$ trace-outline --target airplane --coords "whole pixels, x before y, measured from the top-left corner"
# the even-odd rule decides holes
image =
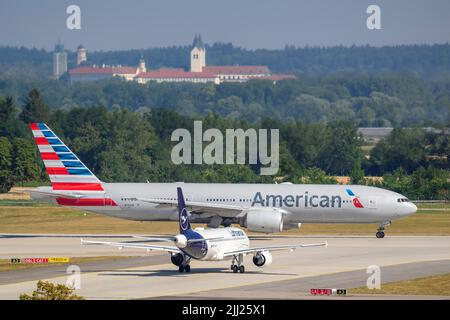
[[[370,186],[350,185],[293,184],[288,182],[277,184],[238,184],[216,183],[108,183],[100,181],[68,147],[55,134],[45,123],[31,123],[30,127],[51,182],[52,186],[42,186],[28,191],[33,198],[119,218],[141,221],[178,221],[176,187],[182,186],[186,194],[186,203],[192,215],[191,221],[197,223],[207,223],[211,228],[236,224],[255,232],[271,233],[300,228],[302,223],[379,223],[376,238],[385,238],[384,228],[389,226],[392,220],[404,217],[416,212],[417,208],[412,202],[401,194],[384,189]]]
[[[200,228],[192,229],[189,219],[189,212],[186,206],[184,195],[181,187],[177,187],[177,202],[179,221],[179,234],[168,237],[157,236],[142,237],[148,241],[173,241],[176,246],[162,246],[131,242],[118,242],[94,241],[81,239],[81,243],[85,245],[107,245],[120,248],[133,248],[144,249],[148,251],[164,251],[171,254],[171,262],[178,267],[179,272],[191,272],[190,261],[193,259],[204,261],[213,261],[232,260],[230,269],[235,273],[245,273],[244,260],[244,256],[248,254],[253,254],[253,262],[257,267],[269,266],[272,262],[272,258],[271,251],[289,250],[292,251],[299,248],[327,246],[327,242],[311,244],[283,245],[251,248],[249,239],[243,230],[234,227],[216,228],[208,229]]]

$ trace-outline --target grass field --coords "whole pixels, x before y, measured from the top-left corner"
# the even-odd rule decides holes
[[[381,286],[381,290],[371,290],[365,287],[348,290],[352,294],[379,294],[402,295],[427,295],[450,296],[450,273],[446,274],[420,278],[411,280],[387,283]]]
[[[85,212],[69,208],[45,205],[4,205],[0,205],[0,233],[113,233],[135,234],[148,233],[175,233],[179,230],[177,224],[173,222],[139,222],[113,218]],[[395,221],[387,230],[387,235],[450,235],[450,204],[426,204],[427,210],[423,204],[416,214]],[[303,224],[300,230],[291,230],[283,232],[284,234],[374,234],[377,228],[377,224]]]

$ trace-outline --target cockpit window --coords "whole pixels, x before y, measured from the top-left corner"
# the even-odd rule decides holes
[[[410,202],[410,200],[406,198],[398,198],[397,201],[397,202],[401,203],[399,202]]]

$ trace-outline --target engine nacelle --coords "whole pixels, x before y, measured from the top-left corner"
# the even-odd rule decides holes
[[[175,244],[178,248],[185,248],[187,245],[187,240],[186,236],[182,235],[183,234],[179,234],[177,235],[176,235],[174,240]]]
[[[258,267],[261,267],[270,265],[272,262],[272,255],[270,252],[266,251],[262,252],[260,252],[254,255],[253,259],[253,263]]]
[[[259,232],[270,233],[281,232],[283,229],[283,214],[276,210],[271,211],[249,211],[246,216],[246,226],[249,230]]]
[[[177,253],[171,256],[171,262],[176,266],[180,266],[182,263],[184,259],[183,255],[179,253]]]

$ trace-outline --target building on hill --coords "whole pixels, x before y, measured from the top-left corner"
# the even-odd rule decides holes
[[[104,65],[99,67],[94,65],[95,66],[81,66],[70,70],[69,73],[71,82],[83,82],[110,79],[114,77],[119,77],[125,80],[130,81],[134,79],[138,73],[139,69],[135,67],[111,66],[106,66]]]
[[[60,40],[59,39],[55,47],[53,55],[53,78],[55,79],[59,79],[63,74],[67,72],[67,54],[65,50],[64,51],[64,46]]]
[[[220,84],[220,80],[217,74],[206,72],[188,72],[183,69],[173,68],[159,68],[161,69],[140,73],[138,74],[135,79],[138,83],[145,84],[151,81],[159,83],[164,82],[182,82],[205,83],[212,82],[216,84]]]
[[[251,79],[263,78],[267,77],[271,75],[269,68],[266,66],[206,66],[203,68],[203,72],[207,72],[217,74],[221,82],[243,82],[247,81]]]
[[[133,80],[143,84],[150,82],[175,82],[212,83],[219,84],[225,82],[244,82],[256,79],[273,81],[274,83],[278,81],[297,78],[293,75],[272,74],[268,67],[259,65],[253,66],[206,66],[206,50],[202,39],[200,35],[195,35],[190,54],[190,71],[178,68],[162,68],[155,70],[147,69],[145,62],[142,56],[137,67],[124,67],[120,66],[108,67],[99,67],[93,66],[89,67],[81,66],[70,70],[69,74],[72,82],[83,81],[90,81],[111,78],[117,76],[129,81]]]

